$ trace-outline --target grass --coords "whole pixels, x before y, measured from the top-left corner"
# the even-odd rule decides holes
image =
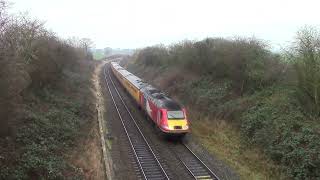
[[[95,110],[93,93],[91,87],[91,73],[93,65],[91,53],[87,51],[87,47],[75,40],[64,40],[45,28],[43,23],[34,18],[8,13],[9,2],[0,0],[0,22],[1,26],[0,47],[0,121],[0,179],[83,179],[84,172],[80,171],[83,166],[77,166],[70,161],[67,155],[82,151],[77,145],[85,146],[84,139],[92,139],[90,133],[95,121]],[[81,153],[81,157],[92,157]],[[85,165],[91,166],[88,160]],[[90,153],[96,155],[100,153]]]
[[[74,72],[66,71],[63,78],[53,86],[49,86],[44,88],[32,89],[23,96],[24,107],[23,105],[20,110],[23,114],[17,126],[17,131],[16,136],[5,141],[0,141],[1,145],[6,144],[11,144],[15,146],[2,147],[6,151],[0,151],[4,157],[0,162],[0,179],[83,179],[84,173],[80,171],[78,167],[68,161],[67,155],[75,151],[75,147],[79,144],[79,142],[86,138],[92,126],[93,112],[92,94],[90,91],[90,74],[89,67],[84,68],[87,69],[80,72]]]
[[[252,146],[248,148],[249,145],[244,141],[239,130],[223,120],[218,120],[210,119],[202,120],[193,121],[192,126],[192,133],[207,150],[211,153],[217,156],[228,164],[239,173],[241,179],[256,180],[279,179],[284,179],[287,177],[279,172],[279,168],[281,168],[268,158],[259,148]]]
[[[246,108],[247,104],[252,98],[245,96],[245,97],[228,101],[223,100],[224,94],[228,94],[225,88],[227,81],[222,81],[225,83],[215,83],[206,78],[196,78],[195,80],[181,81],[173,86],[164,88],[172,95],[183,102],[187,106],[189,117],[192,123],[192,134],[209,152],[223,161],[235,170],[242,179],[262,180],[267,179],[288,179],[281,166],[276,164],[263,150],[254,144],[250,144],[237,124],[240,120],[240,116]],[[161,86],[161,80],[170,79],[170,69],[163,72],[158,69],[148,68],[144,68],[136,66],[131,66],[130,71],[137,72],[143,77],[149,77],[148,81]],[[228,114],[228,118],[212,116],[212,113],[221,114]],[[165,77],[160,75],[165,73]],[[210,98],[210,102],[206,101]],[[229,119],[231,117],[234,119]]]
[[[206,39],[198,42],[182,42],[168,47],[160,46],[155,46],[142,49],[133,56],[133,60],[128,63],[128,68],[139,74],[152,84],[164,90],[173,97],[180,100],[190,110],[191,120],[194,124],[194,135],[198,137],[204,146],[235,169],[243,179],[320,179],[320,142],[319,125],[319,116],[316,105],[310,97],[312,93],[304,93],[305,89],[313,89],[296,82],[305,77],[296,78],[300,71],[295,71],[295,63],[283,61],[283,56],[270,52],[263,42],[248,40],[240,40]],[[194,113],[200,114],[195,117]]]
[[[93,55],[94,60],[100,60],[106,57],[103,52],[99,51],[95,51],[94,50]]]

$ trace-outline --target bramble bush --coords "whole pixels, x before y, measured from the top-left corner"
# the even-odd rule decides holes
[[[166,47],[161,46],[149,47],[136,52],[133,57],[133,61],[128,65],[132,70],[136,69],[147,72],[156,72],[158,77],[176,79],[170,86],[165,87],[172,95],[176,96],[186,105],[193,108],[204,116],[213,116],[219,118],[227,118],[228,122],[238,126],[247,141],[254,145],[260,146],[275,162],[282,166],[288,176],[294,179],[320,179],[320,150],[319,99],[320,85],[319,80],[320,44],[318,31],[307,27],[298,32],[296,41],[291,49],[285,53],[279,54],[269,51],[265,43],[256,39],[234,38],[236,39],[210,38],[198,42],[190,41],[185,41]],[[176,72],[174,78],[167,76]]]
[[[53,33],[45,29],[42,23],[25,15],[8,15],[7,11],[8,5],[6,1],[0,0],[0,126],[0,179],[82,179],[83,172],[67,163],[68,159],[65,155],[75,147],[77,138],[87,135],[87,131],[80,131],[89,126],[88,120],[92,118],[93,97],[90,87],[90,77],[92,65],[89,61],[91,57],[89,50],[90,41],[86,39],[78,40],[62,40]]]
[[[276,81],[282,69],[282,65],[279,60],[279,56],[274,54],[267,50],[267,45],[261,41],[251,38],[243,38],[227,39],[217,38],[213,39],[209,38],[204,40],[196,42],[190,41],[185,41],[168,47],[160,46],[148,47],[137,52],[134,56],[137,64],[156,67],[175,67],[179,69],[183,68],[187,72],[189,71],[197,74],[201,76],[209,76],[218,79],[228,79],[232,80],[232,87],[240,94],[262,88]]]
[[[6,135],[15,131],[14,127],[8,119],[17,113],[13,111],[16,105],[20,103],[22,93],[28,89],[42,88],[48,85],[53,84],[62,77],[64,69],[72,70],[79,67],[81,63],[91,57],[88,48],[89,40],[85,39],[81,40],[63,40],[59,38],[52,32],[46,30],[41,22],[35,19],[32,19],[25,15],[16,16],[7,14],[8,2],[1,0],[0,3],[0,78],[0,116],[3,117],[0,121],[0,135]]]
[[[287,87],[277,87],[266,90],[266,93],[261,92],[257,97],[262,98],[246,111],[243,114],[241,118],[242,122],[242,131],[248,138],[250,142],[260,145],[275,161],[279,162],[286,167],[287,173],[295,179],[315,179],[320,178],[320,134],[317,132],[315,127],[319,127],[318,125],[312,126],[312,124],[308,123],[301,107],[296,97],[295,98],[296,91]]]
[[[289,58],[294,64],[297,73],[299,92],[299,97],[306,110],[316,117],[320,117],[320,31],[312,27],[305,27],[297,33],[297,37],[291,49]]]

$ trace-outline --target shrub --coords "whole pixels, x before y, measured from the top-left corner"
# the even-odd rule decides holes
[[[140,60],[137,62],[148,66],[157,66],[165,64],[165,60],[167,59],[168,55],[167,50],[164,46],[160,45],[157,46],[149,47],[143,49],[139,51],[138,52],[136,56],[138,57],[136,58]]]
[[[304,105],[306,105],[307,109],[317,116],[320,116],[320,32],[314,28],[310,27],[305,27],[297,33],[296,41],[293,46],[291,50],[291,58],[294,62],[298,78],[298,85],[300,92],[299,96]]]
[[[88,40],[79,42],[69,41],[65,41],[55,36],[55,34],[45,29],[42,23],[35,19],[28,18],[28,15],[16,16],[11,16],[7,15],[7,11],[8,3],[5,1],[0,1],[0,87],[0,117],[4,117],[0,119],[0,135],[6,135],[14,130],[8,119],[16,114],[13,110],[16,109],[15,105],[20,103],[22,92],[29,88],[42,88],[53,83],[61,77],[63,69],[72,69],[78,66],[79,62],[90,58],[90,53],[88,50]]]
[[[306,121],[299,104],[295,97],[295,90],[287,87],[278,87],[276,88],[272,88],[259,93],[260,94],[256,96],[263,99],[256,101],[257,103],[242,114],[242,132],[249,138],[250,142],[260,145],[275,161],[279,162],[286,167],[288,174],[296,179],[315,179],[320,177],[320,173],[319,169],[320,165],[320,135],[310,124],[305,122]]]
[[[71,166],[65,154],[72,150],[75,145],[76,138],[81,138],[86,131],[81,130],[90,126],[87,119],[92,119],[93,105],[91,104],[93,100],[90,85],[91,64],[86,61],[92,57],[88,49],[90,43],[88,39],[76,40],[62,40],[53,33],[45,29],[42,23],[27,16],[9,16],[6,11],[8,2],[0,0],[0,125],[0,179],[66,179],[70,178],[81,179],[83,174],[79,169]]]
[[[273,83],[279,76],[282,69],[282,65],[279,60],[279,57],[267,50],[266,44],[261,41],[254,39],[248,39],[240,38],[228,40],[219,38],[213,39],[208,38],[202,41],[195,42],[189,41],[185,41],[171,46],[167,48],[160,46],[149,47],[141,50],[136,53],[135,58],[137,63],[148,66],[160,66],[182,68],[197,74],[207,76],[211,76],[216,79],[220,78],[224,78],[232,80],[232,85],[235,91],[240,92],[239,94],[243,94],[245,92],[251,92],[256,89],[260,89]]]
[[[290,61],[284,61],[285,56],[270,52],[266,44],[256,39],[246,38],[225,39],[217,38],[209,38],[198,42],[188,41],[181,42],[162,49],[160,54],[156,47],[147,52],[150,62],[154,56],[157,63],[146,63],[142,60],[146,52],[142,50],[136,53],[135,59],[136,65],[143,66],[139,69],[147,68],[147,77],[152,72],[157,72],[158,77],[153,82],[169,81],[173,78],[169,75],[174,71],[179,80],[174,82],[171,87],[164,87],[196,112],[200,112],[202,116],[215,116],[209,119],[227,118],[227,122],[239,127],[245,139],[253,145],[258,145],[276,162],[283,168],[292,179],[320,179],[320,143],[319,124],[313,119],[319,119],[319,82],[320,76],[319,35],[313,30],[307,29],[299,32],[297,41],[291,52],[287,54]],[[316,116],[309,117],[310,112],[304,109],[311,110]]]

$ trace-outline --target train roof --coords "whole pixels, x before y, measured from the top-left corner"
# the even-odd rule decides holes
[[[147,94],[154,100],[158,107],[163,108],[170,110],[180,110],[182,109],[181,105],[167,96],[162,92],[154,87],[150,85],[148,85],[142,89],[143,92]]]
[[[112,62],[111,65],[124,77],[131,83],[136,87],[139,89],[144,88],[142,87],[149,85],[143,81],[143,80],[129,72],[119,65],[118,63]]]
[[[143,80],[129,72],[122,67],[117,63],[115,62],[111,62],[111,64],[118,72],[122,74],[122,76],[126,78],[130,82],[144,93],[150,96],[154,101],[157,105],[158,107],[163,108],[174,111],[176,110],[180,110],[182,109],[181,105],[172,99],[167,96],[162,92],[156,88],[144,82]]]
[[[143,81],[143,80],[136,76],[132,74],[130,75],[125,77],[131,82],[131,83],[139,89],[143,88],[144,86],[149,85]]]
[[[166,108],[168,110],[177,111],[182,109],[181,105],[179,104],[175,101],[169,98],[167,99],[162,101],[162,106]]]

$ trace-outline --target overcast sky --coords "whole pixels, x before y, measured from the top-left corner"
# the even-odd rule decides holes
[[[60,36],[65,38],[72,37],[86,37],[93,40],[97,48],[109,47],[116,48],[138,48],[161,43],[166,45],[186,39],[193,40],[200,40],[207,37],[222,37],[245,36],[267,40],[273,48],[277,49],[293,39],[297,30],[305,25],[311,25],[320,27],[320,1],[316,0],[221,0],[120,0],[9,0],[14,3],[10,12],[23,12],[28,11],[30,15],[46,22],[46,27],[55,32]]]

